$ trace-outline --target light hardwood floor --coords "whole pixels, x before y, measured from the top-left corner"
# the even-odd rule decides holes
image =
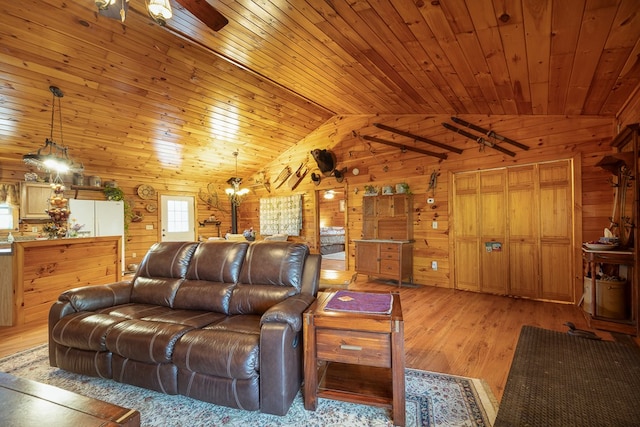
[[[353,290],[399,291],[402,305],[405,325],[405,344],[406,366],[410,368],[485,379],[497,399],[501,399],[520,330],[523,325],[531,325],[564,332],[569,329],[562,324],[571,320],[579,329],[588,329],[580,308],[571,305],[540,302],[425,286],[403,287],[368,280],[362,276],[348,287]],[[0,357],[44,343],[47,339],[47,323],[42,323],[18,328],[0,328]],[[611,334],[601,331],[596,332],[605,339],[615,339]],[[354,273],[345,271],[345,277]]]

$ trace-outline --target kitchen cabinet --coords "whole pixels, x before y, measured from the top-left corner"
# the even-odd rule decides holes
[[[49,201],[52,190],[50,184],[46,183],[32,182],[25,182],[20,183],[21,196],[20,199],[20,219],[49,219],[48,213],[46,212],[49,207]]]
[[[13,319],[13,326],[46,322],[49,310],[60,294],[72,288],[116,282],[122,280],[121,236],[104,236],[106,237],[62,238],[47,240],[39,240],[17,241],[12,244],[13,250],[12,256],[0,256],[11,261],[12,275],[11,298],[9,298],[11,305],[8,312],[6,303],[2,303],[3,316]]]
[[[0,247],[0,326],[11,326],[13,323],[13,307],[12,258],[12,244],[2,244]]]

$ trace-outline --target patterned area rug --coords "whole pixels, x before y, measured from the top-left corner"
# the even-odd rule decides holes
[[[67,390],[129,408],[134,408],[140,411],[143,426],[268,426],[272,427],[279,426],[392,426],[389,411],[383,408],[348,403],[320,398],[316,412],[304,410],[301,392],[297,395],[287,415],[283,417],[227,408],[176,395],[167,395],[110,380],[106,380],[69,373],[49,366],[47,346],[43,345],[5,358],[0,360],[0,370],[15,376],[49,384]],[[492,426],[495,416],[497,403],[488,386],[481,380],[409,369],[406,369],[406,426]]]

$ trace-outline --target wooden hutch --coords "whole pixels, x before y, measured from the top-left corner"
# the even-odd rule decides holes
[[[382,194],[384,195],[363,196],[363,238],[355,241],[356,273],[361,274],[395,280],[400,287],[404,278],[408,278],[412,284],[413,278],[413,221],[412,217],[413,205],[412,196],[408,194]]]

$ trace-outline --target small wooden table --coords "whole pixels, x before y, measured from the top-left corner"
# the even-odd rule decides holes
[[[349,312],[325,311],[326,304],[338,291],[319,293],[317,300],[304,312],[304,405],[307,410],[316,410],[318,397],[391,408],[393,421],[396,426],[405,426],[404,327],[399,293],[393,293],[393,302],[391,314],[373,314]]]
[[[140,413],[136,410],[124,408],[110,403],[87,397],[52,386],[20,378],[4,373],[0,373],[0,425],[17,426],[26,427],[43,425],[97,427],[113,426],[140,427]]]

